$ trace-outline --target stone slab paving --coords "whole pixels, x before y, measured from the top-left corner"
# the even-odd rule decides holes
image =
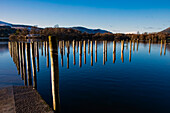
[[[53,111],[48,105],[41,97],[36,90],[31,87],[19,86],[11,86],[6,88],[0,89],[0,113],[53,113]]]

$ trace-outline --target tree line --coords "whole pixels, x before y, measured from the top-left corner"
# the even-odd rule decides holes
[[[32,27],[31,30],[25,29],[15,30],[17,31],[10,36],[11,39],[18,38],[33,38],[33,37],[27,37],[28,34],[39,34],[39,36],[34,37],[35,38],[42,38],[44,39],[48,37],[49,36],[55,37],[59,39],[66,40],[72,40],[74,39],[79,40],[84,39],[101,40],[124,40],[128,39],[135,40],[151,40],[156,41],[161,40],[165,40],[169,38],[170,38],[170,34],[166,33],[160,33],[162,32],[156,33],[151,33],[135,34],[131,34],[115,33],[117,34],[109,33],[101,33],[91,34],[86,32],[82,33],[81,31],[70,28],[47,28],[41,29],[36,27]]]

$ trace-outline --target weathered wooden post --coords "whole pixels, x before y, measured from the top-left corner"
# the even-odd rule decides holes
[[[95,64],[97,61],[97,40],[95,40]]]
[[[86,64],[86,41],[84,39],[84,64]]]
[[[31,49],[31,56],[32,66],[33,80],[33,88],[37,89],[37,84],[36,71],[35,61],[34,48],[34,42],[32,42],[30,43]]]
[[[166,40],[164,40],[164,56],[166,53]]]
[[[26,52],[26,57],[27,55],[26,60],[27,64],[26,62],[27,66],[27,73],[28,81],[28,85],[31,86],[32,84],[31,70],[31,66],[30,57],[30,44],[26,43],[25,42]]]
[[[160,57],[162,54],[162,39],[161,42],[161,46]]]
[[[91,66],[93,66],[93,41],[91,41]]]
[[[60,112],[60,103],[59,88],[59,74],[58,59],[58,43],[56,39],[51,37],[50,35],[49,38],[49,42],[50,50],[51,66],[51,74],[52,90],[53,106],[53,110],[57,112],[58,113]]]

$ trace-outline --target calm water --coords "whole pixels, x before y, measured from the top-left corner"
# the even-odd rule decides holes
[[[4,87],[12,85],[30,85],[37,89],[40,94],[43,98],[56,112],[67,113],[145,113],[170,113],[169,104],[170,106],[170,45],[162,43],[147,43],[132,41],[121,43],[123,42],[103,41],[69,41],[57,41],[53,39],[49,41],[37,41],[29,43],[19,42],[0,42],[0,87]]]

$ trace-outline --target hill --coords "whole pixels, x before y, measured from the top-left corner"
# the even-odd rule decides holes
[[[90,34],[103,33],[112,33],[110,32],[105,30],[97,29],[90,29],[83,27],[72,27],[72,29],[75,29],[81,31],[82,33],[86,32]]]
[[[164,33],[170,33],[170,27],[166,29],[160,32]]]
[[[23,25],[13,24],[1,21],[0,22],[0,27],[6,27],[4,26],[8,27],[7,26],[12,28],[19,29],[28,28],[29,30],[32,26],[27,25]]]

